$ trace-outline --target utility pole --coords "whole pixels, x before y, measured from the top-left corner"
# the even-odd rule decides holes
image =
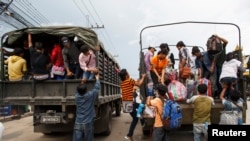
[[[94,29],[104,28],[104,25],[100,26],[96,23],[96,26],[91,25],[91,28]]]
[[[3,7],[3,8],[1,12],[0,11],[0,15],[6,11],[13,1],[14,0],[12,0],[7,4],[0,5]],[[1,4],[2,4],[2,3],[1,2]]]

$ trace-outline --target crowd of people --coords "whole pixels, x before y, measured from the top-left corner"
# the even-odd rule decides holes
[[[8,67],[8,80],[12,81],[31,80],[29,79],[40,80],[53,79],[57,80],[70,79],[82,79],[82,81],[90,80],[95,79],[94,74],[97,70],[96,65],[96,60],[95,51],[86,44],[82,44],[80,47],[73,41],[69,38],[65,36],[61,37],[60,42],[55,42],[51,48],[45,47],[42,41],[32,41],[32,34],[28,34],[27,40],[24,40],[23,47],[18,47],[14,48],[13,52],[8,51],[3,48],[2,49],[8,58],[5,61],[5,63]]]
[[[226,50],[227,40],[217,35],[212,35],[219,38],[223,46],[222,51],[212,54],[207,51],[201,52],[199,48],[194,46],[191,51],[192,55],[195,56],[195,66],[199,73],[191,73],[189,78],[182,75],[185,66],[190,66],[191,56],[188,49],[183,41],[177,42],[176,47],[179,51],[179,55],[178,73],[171,72],[171,75],[166,75],[169,71],[174,69],[175,61],[173,53],[171,53],[167,43],[160,44],[160,50],[155,54],[157,50],[153,47],[149,47],[145,55],[144,62],[146,71],[142,75],[140,79],[136,80],[130,77],[129,72],[125,69],[117,70],[121,81],[120,83],[122,94],[122,102],[133,102],[133,108],[130,113],[132,120],[128,132],[125,136],[125,140],[133,141],[133,137],[134,131],[139,119],[137,110],[141,105],[156,106],[156,115],[153,130],[153,141],[169,141],[166,129],[163,128],[163,124],[161,119],[162,111],[164,104],[164,99],[169,99],[167,86],[173,79],[186,85],[187,79],[198,79],[205,78],[211,81],[213,89],[211,97],[206,95],[208,87],[204,84],[197,85],[198,93],[187,98],[185,102],[194,104],[193,125],[194,140],[199,141],[202,133],[207,137],[207,127],[211,122],[211,109],[214,103],[214,98],[220,98],[226,110],[236,109],[239,114],[238,124],[242,124],[242,118],[240,109],[243,105],[243,101],[237,87],[238,71],[244,71],[242,64],[236,57],[233,52],[226,54]],[[4,52],[10,56],[5,60],[5,64],[8,64],[8,69],[9,81],[20,81],[24,79],[29,79],[29,75],[32,75],[32,79],[40,80],[51,79],[61,80],[64,79],[80,79],[84,82],[87,80],[97,80],[93,89],[89,91],[86,90],[86,85],[83,83],[77,86],[76,102],[77,110],[77,115],[74,130],[73,140],[77,141],[83,138],[87,140],[93,140],[93,118],[95,117],[94,106],[94,101],[100,88],[99,74],[96,65],[96,58],[95,51],[85,44],[78,48],[75,42],[70,41],[68,37],[65,36],[61,38],[61,44],[57,43],[54,44],[51,52],[45,54],[45,49],[43,43],[38,41],[32,42],[32,35],[28,34],[28,40],[24,42],[24,48],[15,48],[13,52]],[[146,93],[147,99],[142,104],[135,102],[134,87],[142,85],[146,80],[147,86],[147,91]],[[88,105],[84,105],[85,101],[91,101]],[[88,113],[90,114],[83,114],[83,111]]]
[[[146,75],[146,80],[147,90],[146,94],[147,98],[146,103],[142,103],[146,106],[155,106],[156,109],[155,120],[153,128],[153,141],[165,141],[169,140],[167,132],[163,127],[163,124],[160,116],[162,113],[163,105],[163,99],[167,100],[170,96],[168,94],[168,85],[173,80],[180,81],[185,87],[190,79],[196,81],[203,78],[207,79],[211,84],[212,95],[207,95],[208,88],[208,84],[198,83],[195,87],[196,93],[185,98],[187,103],[194,103],[193,124],[194,141],[199,141],[203,133],[207,140],[207,128],[210,123],[211,125],[211,111],[214,104],[214,99],[221,99],[222,103],[225,107],[225,110],[237,109],[239,116],[239,124],[242,124],[242,111],[238,109],[242,106],[242,96],[236,85],[238,80],[238,71],[244,72],[242,62],[237,59],[237,57],[233,51],[226,54],[226,46],[229,42],[225,39],[217,35],[212,35],[219,39],[222,46],[222,50],[215,53],[207,51],[201,52],[198,46],[194,46],[190,52],[183,41],[177,42],[176,47],[179,52],[178,56],[179,56],[178,72],[173,71],[175,62],[173,54],[171,53],[167,43],[160,44],[160,50],[155,54],[156,50],[154,47],[150,46],[144,56],[145,73],[140,81],[144,81],[144,76]],[[138,83],[138,82],[129,77],[128,73],[126,73],[127,79],[124,79],[124,75],[120,72],[123,100],[130,95],[130,101],[133,101],[133,94],[132,89],[134,85]],[[189,77],[182,75],[185,66],[191,67],[191,63],[193,63],[196,69],[191,71]],[[133,134],[128,133],[125,137],[126,140],[133,141]],[[129,114],[133,117],[131,124],[134,130],[134,118],[133,112]],[[138,103],[135,103],[134,109],[138,107]],[[234,103],[238,103],[236,107]],[[129,131],[131,132],[131,126]]]

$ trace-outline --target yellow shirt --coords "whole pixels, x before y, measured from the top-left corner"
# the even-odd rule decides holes
[[[22,80],[22,78],[24,74],[25,70],[26,72],[27,70],[26,60],[19,56],[14,55],[9,57],[7,58],[9,59],[5,60],[5,64],[8,64],[8,70],[9,80],[11,81],[15,81]]]

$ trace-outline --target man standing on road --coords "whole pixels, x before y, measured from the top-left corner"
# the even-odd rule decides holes
[[[194,141],[200,141],[201,139],[201,135],[204,134],[206,141],[208,141],[208,134],[207,129],[208,131],[208,126],[211,122],[210,118],[211,114],[212,105],[214,105],[214,99],[211,97],[206,95],[207,89],[207,85],[205,84],[199,84],[197,88],[198,90],[199,95],[195,95],[185,101],[188,103],[192,103],[194,104],[193,121],[193,127]]]
[[[75,96],[76,108],[76,117],[73,135],[73,141],[80,141],[84,140],[85,141],[93,141],[94,139],[94,132],[93,134],[94,128],[93,124],[94,122],[94,118],[96,115],[94,107],[95,99],[97,98],[100,88],[100,84],[99,75],[98,71],[94,71],[96,80],[94,87],[93,86],[92,90],[87,91],[87,85],[84,83],[79,84],[77,87],[77,91]]]

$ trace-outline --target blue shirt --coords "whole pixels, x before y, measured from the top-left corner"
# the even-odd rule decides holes
[[[209,54],[206,52],[201,52],[202,58],[203,60],[202,61],[198,58],[195,59],[195,62],[196,68],[200,68],[202,71],[202,77],[206,77],[207,75],[211,73],[210,70],[212,63],[212,62],[209,58]],[[215,70],[216,72],[216,68],[215,66]]]
[[[91,122],[96,115],[94,106],[96,98],[97,98],[100,88],[100,81],[98,80],[97,79],[95,85],[93,89],[85,93],[84,95],[80,95],[79,93],[76,93],[75,97],[76,107],[76,118],[75,123],[81,124],[85,124]]]

